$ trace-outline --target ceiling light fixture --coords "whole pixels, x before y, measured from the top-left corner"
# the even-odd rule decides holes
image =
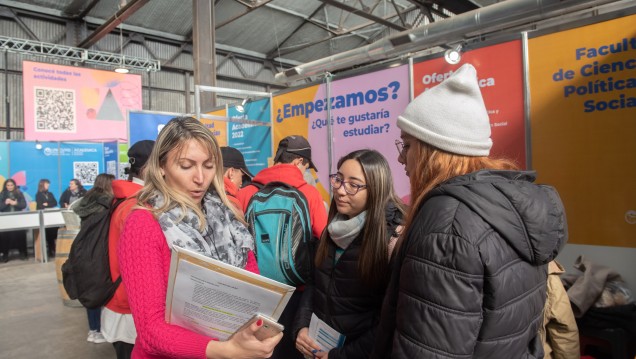
[[[120,22],[120,32],[119,36],[120,42],[120,49],[121,61],[119,67],[117,67],[114,71],[121,74],[125,74],[129,73],[129,69],[125,67],[125,58],[123,54],[123,20],[121,24]],[[121,2],[119,6],[122,6]],[[125,7],[125,3],[124,1],[124,5]]]
[[[461,58],[461,45],[456,45],[450,49],[446,50],[444,54],[444,58],[447,63],[452,64],[457,64],[460,62]]]
[[[240,113],[244,113],[245,111],[245,106],[247,103],[248,102],[248,98],[246,98],[242,100],[241,104],[238,105],[234,108]]]

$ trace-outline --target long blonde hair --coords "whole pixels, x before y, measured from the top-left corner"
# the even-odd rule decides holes
[[[209,189],[214,189],[221,200],[234,214],[238,220],[245,224],[243,214],[233,205],[229,201],[225,192],[223,181],[223,164],[219,146],[211,132],[202,123],[191,117],[176,117],[169,121],[159,134],[154,147],[145,166],[144,178],[145,184],[143,188],[137,195],[138,206],[144,206],[159,193],[164,199],[164,203],[158,208],[149,208],[155,217],[179,206],[182,216],[176,220],[181,221],[189,209],[196,214],[203,229],[206,224],[205,216],[200,207],[189,197],[169,187],[161,174],[161,168],[166,165],[169,153],[176,150],[178,154],[184,150],[186,142],[193,140],[197,141],[213,159],[215,169],[215,174]]]
[[[414,218],[427,195],[431,190],[440,184],[452,178],[485,169],[500,170],[515,170],[519,168],[513,161],[505,159],[497,159],[489,157],[475,157],[455,154],[439,149],[421,141],[410,135],[411,141],[409,151],[415,151],[414,155],[409,153],[409,158],[416,158],[416,163],[409,166],[413,170],[409,174],[411,193],[411,205],[407,218],[404,233],[408,231]],[[399,239],[398,246],[403,239],[404,235]]]

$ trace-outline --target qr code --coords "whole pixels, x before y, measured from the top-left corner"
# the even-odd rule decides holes
[[[35,87],[34,105],[35,109],[35,132],[54,132],[75,133],[77,125],[76,110],[76,98],[74,90],[53,88]]]
[[[117,177],[117,161],[107,161],[106,164],[106,173],[111,174],[116,177]]]
[[[119,165],[119,179],[126,180],[128,179],[128,175],[126,174],[125,169],[130,167],[130,164],[127,162],[120,162]]]
[[[73,177],[81,182],[85,186],[90,186],[94,185],[94,181],[99,173],[99,162],[73,162]]]

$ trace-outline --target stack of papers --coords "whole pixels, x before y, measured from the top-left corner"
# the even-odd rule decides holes
[[[166,299],[166,322],[221,340],[226,340],[257,313],[261,313],[278,320],[295,289],[291,286],[267,278],[185,249],[174,246],[172,253],[168,289]]]

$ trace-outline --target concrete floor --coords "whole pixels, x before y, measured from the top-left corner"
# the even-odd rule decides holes
[[[35,262],[32,255],[26,260],[19,260],[17,251],[13,251],[9,263],[0,263],[0,358],[41,358],[78,359],[82,358],[103,359],[116,357],[113,347],[110,343],[96,344],[87,342],[88,324],[85,309],[64,306],[58,287],[54,261],[43,264]]]

